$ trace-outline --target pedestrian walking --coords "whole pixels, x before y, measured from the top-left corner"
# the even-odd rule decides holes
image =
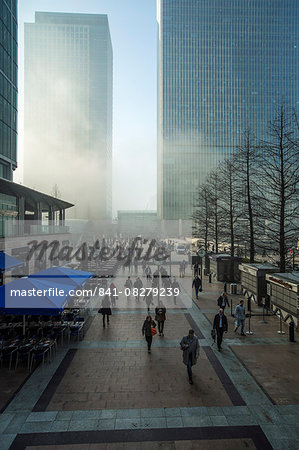
[[[158,328],[159,336],[164,336],[164,332],[163,334],[164,328],[164,323],[166,319],[166,309],[162,301],[163,300],[159,300],[158,307],[155,308],[155,320],[156,320],[158,324]]]
[[[195,276],[195,277],[192,284],[192,289],[194,286],[195,290],[196,299],[198,299],[198,292],[202,290],[202,284],[201,279],[197,276]]]
[[[130,276],[129,275],[124,285],[125,289],[125,294],[127,298],[127,300],[131,298],[130,297],[133,286]]]
[[[222,295],[220,295],[217,301],[217,303],[218,307],[223,309],[224,312],[226,305],[229,307],[230,305],[228,300],[227,293],[225,292],[223,292]]]
[[[142,335],[145,336],[148,348],[148,353],[151,353],[151,349],[152,339],[153,335],[156,334],[156,323],[153,321],[151,316],[149,315],[148,315],[145,320],[142,327]]]
[[[135,290],[134,295],[135,293],[135,298],[139,303],[140,297],[141,288],[143,287],[143,284],[140,278],[138,277],[137,277],[134,283],[134,288]]]
[[[142,269],[143,275],[146,275],[146,263],[143,259],[141,266],[142,264]]]
[[[102,302],[102,306],[98,312],[102,314],[103,326],[105,329],[105,318],[107,318],[107,325],[109,325],[109,319],[112,313],[110,305],[110,302],[109,295],[105,295],[105,296]]]
[[[184,260],[183,259],[182,266],[182,272],[183,278],[185,275],[186,265],[186,261]]]
[[[246,336],[246,334],[244,332],[245,319],[246,317],[245,311],[244,300],[241,299],[238,305],[236,306],[234,314],[235,320],[235,327],[234,332],[236,333],[240,325],[241,325],[241,334],[242,336]]]
[[[194,275],[194,279],[197,275],[198,277],[198,271],[199,267],[198,263],[196,263],[193,265]]]
[[[221,307],[216,315],[215,315],[213,323],[213,328],[216,332],[217,339],[217,343],[218,351],[221,351],[221,346],[223,338],[223,333],[228,331],[228,324],[226,316],[224,315],[224,311]]]
[[[178,298],[177,292],[179,292],[180,288],[178,281],[177,282],[176,277],[173,277],[173,281],[171,285],[173,295],[174,303],[176,306],[176,302],[177,296]],[[175,290],[176,288],[176,292]]]
[[[182,274],[184,273],[184,269],[183,262],[180,262],[179,265],[179,276],[181,279],[184,275]]]
[[[134,260],[134,265],[135,275],[137,275],[138,271],[138,261],[136,257]]]
[[[151,279],[151,274],[152,272],[150,266],[148,265],[145,270],[146,276],[147,281],[149,282]]]
[[[145,297],[145,301],[147,306],[147,311],[150,312],[150,307],[153,303],[153,296],[152,291],[148,291]]]
[[[111,303],[113,307],[116,306],[116,300],[118,300],[118,297],[116,285],[112,281],[109,287],[111,299]]]
[[[195,334],[193,329],[190,329],[188,335],[183,337],[180,343],[181,350],[183,351],[183,362],[187,367],[187,371],[189,379],[189,384],[193,384],[192,370],[192,366],[196,364],[200,351],[200,347],[198,338]]]

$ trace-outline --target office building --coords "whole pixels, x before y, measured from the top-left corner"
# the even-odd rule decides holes
[[[158,216],[164,219],[189,219],[192,214],[195,194],[199,184],[203,182],[206,174],[224,158],[231,155],[239,144],[243,132],[249,128],[258,136],[262,138],[275,111],[275,107],[283,102],[288,108],[298,107],[299,60],[298,55],[298,21],[299,3],[292,0],[281,1],[277,0],[158,0],[157,7],[158,31]]]
[[[0,3],[0,177],[5,179],[12,180],[13,171],[17,166],[17,79],[18,59],[17,30],[18,26],[17,21],[17,0],[2,0]]]
[[[75,204],[69,217],[80,219],[109,219],[111,215],[112,161],[112,48],[107,15],[36,12],[35,23],[25,23],[25,114],[24,135],[25,143],[24,180],[26,184],[52,194],[55,185],[55,190]]]

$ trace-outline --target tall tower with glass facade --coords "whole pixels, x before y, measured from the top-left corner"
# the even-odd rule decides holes
[[[233,153],[243,132],[249,128],[259,136],[266,130],[268,120],[272,117],[276,105],[283,103],[290,108],[298,106],[299,61],[298,22],[299,3],[295,0],[157,0],[158,35],[158,213],[161,219],[189,219],[192,214],[192,208],[197,187],[204,179],[206,175],[219,161]],[[226,180],[219,180],[220,185]]]
[[[17,54],[18,50],[17,37],[17,0],[1,0],[0,3],[0,177],[10,180],[12,180],[13,171],[17,166],[17,83],[18,59]]]
[[[107,15],[36,12],[35,23],[25,23],[25,63],[24,80],[25,87],[24,140],[24,180],[26,184],[53,195],[61,195],[75,204],[72,218],[89,219],[109,219],[111,215],[112,161],[112,48]]]

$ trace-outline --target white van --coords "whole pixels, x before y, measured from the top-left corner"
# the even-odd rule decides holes
[[[176,249],[176,253],[179,254],[185,254],[186,250],[185,245],[183,244],[177,244]]]

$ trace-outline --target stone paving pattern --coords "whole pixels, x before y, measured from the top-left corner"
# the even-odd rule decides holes
[[[96,313],[83,341],[74,341],[69,345],[61,348],[52,363],[37,368],[0,416],[0,450],[9,448],[52,449],[145,449],[149,448],[172,449],[230,449],[255,448],[298,449],[299,429],[298,425],[299,411],[297,389],[299,378],[298,363],[299,343],[289,343],[286,335],[278,335],[279,321],[272,317],[266,318],[268,324],[260,324],[261,317],[253,317],[251,323],[254,334],[243,338],[233,333],[233,320],[228,309],[229,331],[225,337],[223,352],[219,353],[210,336],[211,326],[210,322],[217,310],[216,301],[224,286],[214,281],[210,285],[204,276],[203,289],[198,301],[193,298],[193,308],[185,311],[178,309],[168,309],[164,338],[155,335],[151,354],[147,354],[145,341],[141,334],[141,328],[147,309],[135,311],[114,311],[109,327],[102,329],[101,316]],[[189,386],[179,344],[182,335],[187,333],[190,326],[184,313],[189,313],[202,334],[200,359],[194,369],[194,386]],[[236,389],[245,406],[233,406],[232,395],[224,386],[219,367]],[[71,348],[74,353],[59,382],[49,390],[54,374],[59,371]],[[191,276],[179,279],[185,297],[191,294]],[[44,410],[33,412],[41,397],[46,393],[48,397]],[[207,357],[205,348],[210,348],[218,364],[213,365]],[[191,438],[182,435],[179,439],[172,437],[189,430],[195,430]],[[69,440],[75,431],[77,437],[82,433],[80,444]],[[236,306],[240,295],[228,296]],[[151,434],[143,441],[139,431]],[[116,435],[122,431],[127,433],[126,438]],[[196,437],[201,429],[203,434]],[[240,437],[240,430],[245,433]]]
[[[105,444],[90,444],[68,445],[26,447],[26,450],[144,450],[186,450],[184,449],[195,450],[201,449],[208,450],[254,450],[256,447],[251,439],[222,439],[221,441],[217,440],[205,440],[197,441],[199,440],[187,441],[183,440],[170,442],[171,441],[159,442],[137,442]]]

